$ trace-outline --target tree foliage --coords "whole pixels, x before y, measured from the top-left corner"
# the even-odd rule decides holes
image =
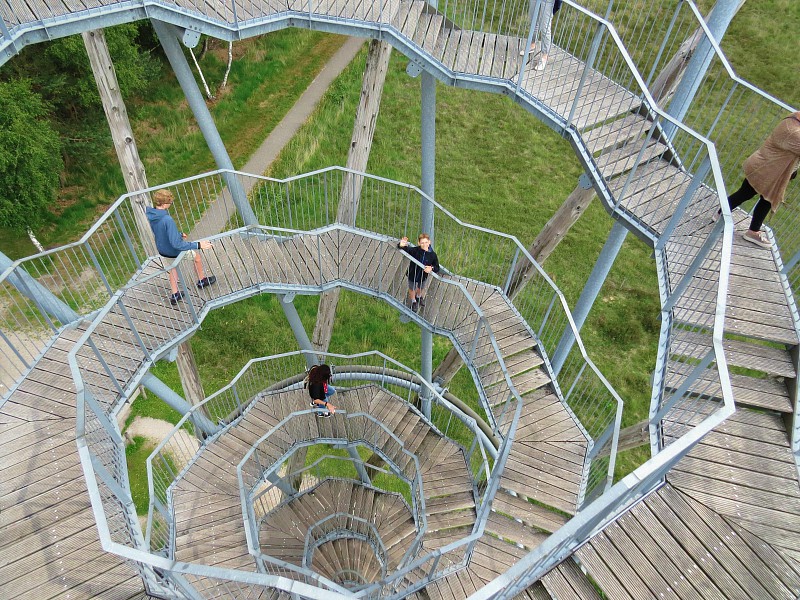
[[[81,121],[89,117],[102,116],[102,112],[97,110],[101,103],[81,35],[74,35],[48,43],[30,46],[10,64],[12,68],[10,78],[29,78],[33,88],[53,107],[56,118]],[[159,72],[160,63],[140,46],[140,29],[147,26],[134,23],[104,29],[106,39],[123,96],[130,97],[144,90]]]
[[[47,107],[41,97],[32,90],[28,79],[0,83],[0,226],[21,231],[40,226],[47,218],[47,207],[56,198],[59,182],[59,174],[63,167],[60,138],[50,123]]]

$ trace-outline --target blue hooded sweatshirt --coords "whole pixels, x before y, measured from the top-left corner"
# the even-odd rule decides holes
[[[167,210],[148,207],[145,211],[154,236],[158,252],[164,257],[173,258],[183,251],[199,249],[199,242],[188,242],[184,240],[175,223]]]

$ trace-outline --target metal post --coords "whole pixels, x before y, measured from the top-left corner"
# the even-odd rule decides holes
[[[288,497],[293,497],[297,494],[297,490],[296,490],[287,482],[276,473],[272,472],[266,475],[266,480],[273,484],[279,489]]]
[[[430,235],[432,245],[434,241],[434,207],[431,201],[435,196],[435,129],[436,107],[436,79],[427,72],[423,72],[421,78],[421,143],[422,149],[421,182],[421,189],[429,197],[422,197],[420,210],[421,214],[420,219],[422,230]],[[421,327],[421,375],[426,382],[431,383],[433,370],[432,363],[432,352],[433,344],[431,331]],[[430,390],[425,386],[420,387],[421,411],[427,418],[431,418],[431,403]]]
[[[192,73],[178,40],[180,31],[172,25],[155,19],[150,19],[167,57],[208,146],[219,168],[233,170],[233,165]],[[258,221],[249,203],[241,183],[234,173],[224,173],[224,178],[235,205],[245,225],[257,225]]]
[[[421,78],[421,147],[422,154],[421,177],[421,189],[430,199],[435,199],[435,128],[436,106],[436,81],[432,74],[423,71]],[[434,241],[434,206],[427,198],[423,198],[421,206],[421,224],[422,230],[430,234],[432,245]]]
[[[682,121],[688,111],[714,56],[714,49],[707,35],[703,35],[696,49],[676,90],[672,100],[666,112],[677,121]],[[709,17],[707,24],[708,30],[719,44],[737,10],[739,0],[718,0]],[[664,133],[670,140],[675,134],[678,127],[667,121],[664,126]]]
[[[432,379],[432,333],[428,330],[422,327],[421,332],[421,373],[422,377],[426,383],[430,384]],[[432,404],[430,389],[424,385],[420,385],[421,412],[429,419],[431,418],[431,402]]]
[[[147,389],[152,392],[172,408],[182,415],[184,415],[191,411],[192,407],[189,403],[173,390],[151,373],[147,373],[142,379],[141,384]],[[194,423],[207,435],[213,435],[217,429],[212,422],[198,411],[193,416]]]
[[[293,303],[294,295],[278,295],[280,303],[296,339],[301,350],[305,351],[304,355],[307,365],[309,368],[316,363],[316,351],[311,342]]]
[[[151,18],[153,26],[184,93],[190,107],[219,168],[234,170],[233,165],[196,82],[178,41],[178,31],[174,26]],[[234,173],[225,173],[224,177],[234,203],[246,226],[247,225],[258,225],[258,221],[248,201],[241,183]],[[291,301],[286,301],[285,296],[279,296],[283,310],[301,349],[306,350],[314,350]]]
[[[597,296],[611,269],[627,235],[627,230],[619,221],[615,221],[608,238],[586,283],[572,314],[577,330],[580,331]],[[551,363],[554,373],[558,375],[575,341],[575,337],[569,327],[567,327],[554,353]]]
[[[81,317],[54,294],[25,271],[22,267],[18,266],[7,279],[20,293],[27,297],[48,314],[65,325],[77,320]],[[12,266],[14,262],[0,251],[0,274]]]
[[[371,481],[366,469],[356,447],[349,444],[346,449],[353,462],[361,482],[367,485],[371,485]]]

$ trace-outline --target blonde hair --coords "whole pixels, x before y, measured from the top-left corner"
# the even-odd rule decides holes
[[[418,237],[418,242],[422,240],[423,239],[428,239],[430,242],[430,235],[427,233],[420,233]]]
[[[174,197],[171,191],[167,189],[158,189],[153,195],[153,201],[155,206],[158,207],[174,202]]]

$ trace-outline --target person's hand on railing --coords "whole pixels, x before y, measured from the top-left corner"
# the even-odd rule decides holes
[[[400,239],[399,244],[400,247],[407,247],[409,242],[408,239],[409,238],[405,236]]]
[[[198,242],[199,248],[203,250],[207,250],[213,248],[213,243],[209,240],[202,240]]]

